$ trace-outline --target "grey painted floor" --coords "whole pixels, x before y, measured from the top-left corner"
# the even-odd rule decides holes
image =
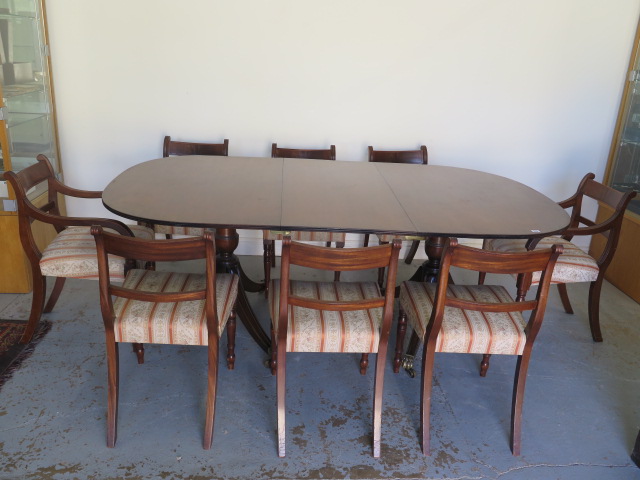
[[[276,440],[275,378],[261,365],[265,357],[240,325],[238,329],[236,371],[221,370],[214,442],[211,451],[201,449],[206,381],[206,352],[202,347],[146,346],[146,364],[139,366],[129,348],[122,348],[118,442],[113,450],[105,447],[106,371],[102,326],[96,284],[91,281],[69,281],[55,310],[46,316],[54,326],[27,361],[0,392],[0,479],[163,479],[362,478],[533,479],[640,479],[640,470],[628,458],[640,425],[640,305],[606,283],[601,306],[604,344],[592,343],[586,316],[587,284],[569,285],[576,315],[566,315],[554,288],[545,321],[534,349],[525,398],[521,457],[512,457],[508,444],[511,392],[515,359],[494,356],[487,378],[477,376],[478,356],[445,354],[437,356],[432,414],[432,456],[422,457],[417,440],[419,393],[419,379],[386,371],[382,458],[372,459],[370,445],[372,368],[366,376],[359,376],[357,355],[289,354],[288,362],[287,458],[278,459]],[[0,295],[0,318],[27,319],[30,295]],[[264,299],[259,293],[249,295],[265,327],[269,322]],[[259,257],[243,257],[241,261],[253,278],[261,278]],[[413,271],[404,267],[399,276],[406,279]],[[462,284],[467,277],[456,271],[455,280]],[[510,278],[492,280],[511,285]]]

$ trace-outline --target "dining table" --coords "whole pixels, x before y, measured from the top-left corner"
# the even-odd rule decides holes
[[[449,237],[472,238],[536,238],[560,233],[569,226],[570,216],[554,201],[527,185],[499,175],[471,169],[437,165],[421,165],[279,158],[224,156],[178,156],[143,161],[118,174],[103,190],[102,202],[108,210],[122,217],[145,223],[214,228],[219,268],[240,275],[241,286],[238,296],[237,313],[251,335],[264,351],[269,352],[270,340],[250,307],[246,293],[264,291],[264,284],[248,278],[234,252],[239,244],[238,229],[289,231],[327,231],[394,235],[427,238],[425,245],[427,259],[417,270],[411,279],[430,282],[436,278],[444,242]]]

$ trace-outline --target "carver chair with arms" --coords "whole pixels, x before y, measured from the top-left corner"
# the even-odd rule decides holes
[[[20,343],[28,343],[36,330],[42,314],[52,311],[63,288],[66,278],[98,279],[98,266],[95,243],[90,233],[90,225],[97,225],[126,236],[134,236],[149,239],[153,238],[153,230],[137,225],[127,225],[114,219],[98,218],[68,217],[61,214],[59,203],[59,195],[90,199],[100,199],[103,192],[80,190],[69,187],[59,181],[47,157],[39,154],[36,163],[18,172],[9,171],[4,173],[4,178],[11,184],[16,196],[20,237],[23,248],[30,264],[33,282],[33,292],[30,316]],[[38,246],[31,227],[33,221],[39,221],[53,226],[57,234],[53,241],[42,251]],[[28,193],[30,189],[44,182],[48,185],[47,203],[39,208],[29,198]],[[124,279],[124,258],[111,257],[109,263],[113,279]],[[45,306],[46,276],[57,277],[48,301]]]
[[[428,165],[428,151],[426,146],[422,145],[419,150],[400,150],[396,151],[384,150],[376,150],[371,146],[368,147],[368,162],[395,163],[424,165]],[[412,241],[411,246],[405,257],[405,263],[410,265],[418,249],[421,240],[427,240],[424,238],[419,238],[413,237],[409,239]],[[389,243],[394,236],[387,234],[377,234],[379,244]],[[379,272],[379,284],[382,285],[384,273],[384,269]],[[369,243],[369,234],[365,234],[364,239],[364,246],[367,247]]]
[[[367,248],[345,249],[336,249],[291,242],[290,237],[284,237],[280,279],[274,279],[269,290],[269,305],[272,321],[272,356],[271,367],[277,376],[278,432],[278,453],[282,458],[285,454],[285,436],[286,352],[347,352],[364,354],[360,364],[360,373],[365,374],[369,353],[376,353],[373,411],[373,455],[377,458],[380,454],[383,383],[388,340],[392,322],[397,261],[401,243],[399,239],[394,239],[391,244]],[[388,267],[387,286],[384,296],[376,282],[312,282],[291,280],[290,269],[292,265],[314,269],[334,271],[351,271]]]
[[[281,148],[277,146],[277,143],[272,143],[272,158],[293,158],[327,160],[336,160],[336,152],[335,145],[331,145],[329,149],[301,149]],[[268,291],[270,283],[271,268],[275,267],[276,260],[275,253],[275,241],[283,239],[283,233],[269,230],[263,230],[263,249],[265,283],[266,287],[264,296],[268,296]],[[304,241],[325,242],[326,246],[330,246],[332,242],[336,242],[336,247],[340,248],[344,247],[346,234],[342,232],[304,231],[293,231],[288,233],[294,241]],[[335,281],[339,280],[339,272],[335,272]]]
[[[482,248],[493,251],[512,253],[535,249],[549,248],[550,244],[563,244],[564,252],[559,258],[550,282],[557,285],[565,312],[574,313],[565,287],[567,283],[590,282],[588,306],[589,323],[593,340],[597,342],[602,341],[599,314],[600,295],[605,272],[612,260],[617,247],[624,213],[631,199],[635,197],[635,192],[620,192],[596,181],[594,173],[589,173],[582,179],[576,192],[571,198],[558,203],[564,208],[572,208],[569,228],[559,237],[547,237],[540,240],[486,239]],[[593,258],[570,241],[576,236],[590,236],[601,235],[605,242],[604,248],[599,258]],[[582,210],[584,198],[590,198],[613,209],[611,216],[597,223],[585,217]],[[520,295],[523,299],[530,285],[539,282],[539,275],[533,275],[530,284],[523,284]],[[480,284],[484,281],[485,275],[480,273]]]
[[[209,449],[212,442],[216,400],[219,338],[227,325],[227,367],[233,370],[235,358],[235,305],[238,287],[238,276],[231,274],[216,274],[215,261],[215,244],[211,231],[205,231],[203,237],[172,240],[142,240],[109,233],[99,226],[91,228],[98,251],[100,302],[106,337],[108,379],[107,446],[114,447],[116,442],[119,374],[118,343],[168,344],[206,346],[208,353],[208,380],[203,448]],[[197,274],[133,269],[127,270],[123,286],[113,285],[107,265],[109,255],[137,258],[157,262],[205,259],[206,269],[204,274]]]
[[[549,249],[518,253],[499,253],[458,245],[457,240],[452,238],[446,242],[437,283],[403,282],[400,288],[400,309],[394,367],[394,372],[399,372],[404,336],[408,326],[423,342],[421,397],[421,426],[420,441],[424,455],[430,455],[430,414],[434,359],[436,352],[516,355],[517,359],[513,391],[511,425],[511,450],[514,455],[520,455],[521,419],[525,385],[532,347],[541,326],[547,301],[551,272],[564,247],[556,245]],[[542,272],[535,299],[528,301],[515,301],[504,287],[484,285],[455,285],[450,282],[449,271],[453,266],[471,270],[505,274],[518,274],[522,280],[535,272]],[[521,313],[525,311],[532,311],[527,322]]]
[[[224,139],[223,143],[201,143],[191,142],[173,141],[170,136],[165,136],[163,143],[163,157],[191,155],[220,156],[228,156],[228,151],[229,139]],[[164,234],[168,240],[173,235],[202,236],[204,229],[199,227],[190,227],[171,225],[160,225],[158,224],[153,226],[155,233]]]

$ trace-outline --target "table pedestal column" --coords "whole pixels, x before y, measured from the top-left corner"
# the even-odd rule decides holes
[[[270,349],[270,339],[263,330],[248,302],[246,291],[253,292],[258,292],[264,290],[264,284],[257,283],[253,281],[244,273],[237,257],[234,252],[238,245],[239,239],[236,229],[230,228],[217,228],[215,237],[217,256],[217,270],[224,272],[233,273],[239,276],[240,278],[237,300],[237,312],[241,320],[254,340],[265,352],[269,353]]]

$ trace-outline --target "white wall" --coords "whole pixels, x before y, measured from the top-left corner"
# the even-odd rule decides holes
[[[364,161],[368,144],[381,148],[414,148],[423,142],[429,147],[430,163],[475,168],[519,180],[559,201],[573,192],[580,178],[590,170],[602,178],[640,8],[640,0],[407,0],[399,3],[379,0],[234,0],[112,0],[105,2],[78,0],[48,0],[47,5],[61,147],[66,182],[76,187],[102,189],[114,176],[135,163],[161,156],[161,140],[166,133],[177,139],[211,141],[229,138],[231,155],[269,156],[271,143],[321,147],[334,142],[340,159]],[[80,215],[106,215],[101,206],[69,202],[69,213]]]

